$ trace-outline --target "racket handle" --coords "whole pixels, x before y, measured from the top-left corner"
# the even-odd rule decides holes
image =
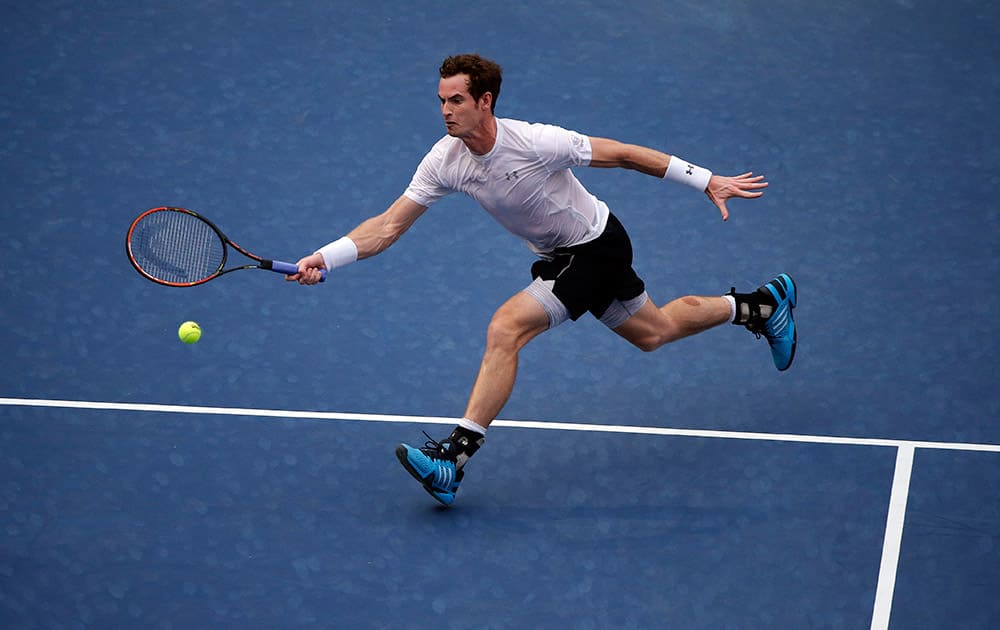
[[[292,275],[298,273],[298,268],[296,264],[275,260],[270,262],[270,270],[287,275]],[[321,274],[320,282],[325,282],[327,274],[327,270],[320,270]]]

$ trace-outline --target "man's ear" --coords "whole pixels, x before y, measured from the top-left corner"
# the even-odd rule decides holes
[[[486,110],[492,109],[493,97],[492,92],[485,92],[480,99],[480,105],[481,109]]]

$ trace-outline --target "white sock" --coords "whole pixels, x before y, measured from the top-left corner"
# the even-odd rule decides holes
[[[730,308],[730,312],[729,323],[734,323],[736,316],[736,301],[733,295],[727,294],[722,296],[722,297],[726,298],[729,303]]]
[[[467,418],[461,418],[457,423],[458,426],[475,433],[485,436],[487,428],[482,426],[475,422]]]

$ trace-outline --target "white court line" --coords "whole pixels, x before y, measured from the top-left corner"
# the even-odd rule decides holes
[[[892,485],[878,582],[877,586],[871,630],[888,630],[899,557],[914,454],[914,448],[910,446],[901,446],[897,452],[894,476]]]
[[[502,427],[672,436],[827,444],[898,447],[991,452],[1000,453],[1000,444],[987,444],[828,436],[672,428],[541,421],[495,420],[490,427]],[[455,424],[458,418],[444,417],[371,414],[200,406],[16,398],[0,398],[0,406],[16,406],[66,408],[101,410],[237,416],[275,418],[375,422],[444,424]]]

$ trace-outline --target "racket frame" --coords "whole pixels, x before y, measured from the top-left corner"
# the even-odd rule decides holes
[[[175,287],[190,287],[200,285],[232,271],[247,269],[262,269],[290,275],[297,272],[297,266],[291,263],[266,259],[249,252],[226,236],[219,227],[206,217],[186,208],[167,206],[160,206],[146,211],[142,213],[132,221],[126,236],[126,253],[129,260],[132,265],[140,275],[153,282],[161,285]],[[189,282],[172,282],[155,277],[143,269],[135,259],[132,250],[132,236],[137,226],[148,216],[154,213],[167,211],[177,212],[189,215],[203,222],[211,228],[223,245],[221,261],[216,271],[203,278]],[[249,264],[224,269],[225,265],[228,259],[228,250],[230,246],[241,254],[257,263]]]

